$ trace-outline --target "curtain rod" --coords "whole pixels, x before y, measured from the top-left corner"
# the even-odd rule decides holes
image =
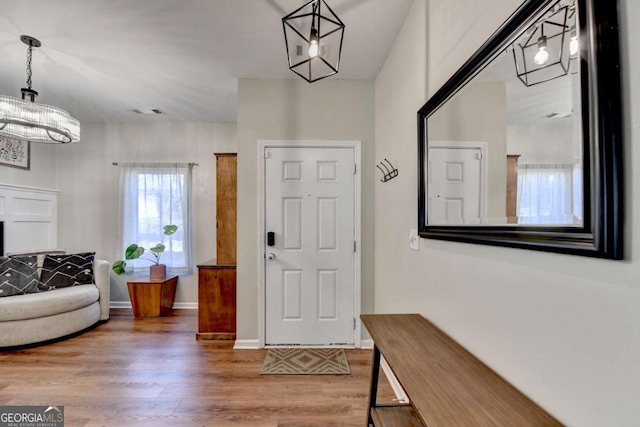
[[[186,164],[189,166],[196,166],[200,165],[197,163],[191,162]],[[117,162],[112,162],[113,167],[114,166],[118,166],[120,164]],[[176,163],[179,164],[181,163]]]

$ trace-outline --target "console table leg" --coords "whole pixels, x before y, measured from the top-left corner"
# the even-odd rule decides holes
[[[369,401],[369,405],[367,413],[367,426],[371,426],[374,425],[373,420],[371,413],[371,409],[376,406],[377,392],[379,375],[380,365],[380,352],[378,348],[374,342],[374,348],[372,364],[372,371],[370,387]]]

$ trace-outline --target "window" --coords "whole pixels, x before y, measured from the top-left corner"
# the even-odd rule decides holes
[[[579,184],[574,185],[574,166],[570,164],[548,165],[518,165],[518,199],[517,206],[518,224],[571,224],[580,223],[582,219],[580,200],[581,190]],[[574,205],[580,205],[580,210],[574,210]],[[576,192],[580,197],[574,198]]]
[[[155,164],[127,163],[120,165],[120,202],[122,213],[120,235],[121,256],[130,244],[135,243],[148,249],[161,242],[167,247],[160,257],[160,263],[167,265],[168,270],[174,273],[191,271],[191,198],[192,164]],[[127,267],[135,270],[147,270],[151,262],[143,260],[153,257],[147,253],[139,259],[127,261]],[[166,225],[178,225],[178,231],[170,236],[164,236],[162,228]]]

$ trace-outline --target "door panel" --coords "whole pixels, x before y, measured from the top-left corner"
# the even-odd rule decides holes
[[[337,251],[338,235],[338,202],[337,198],[320,198],[318,201],[318,216],[319,220],[318,225],[319,228],[318,233],[318,251]]]
[[[306,345],[354,344],[355,288],[355,258],[354,247],[355,225],[355,177],[354,173],[355,155],[353,148],[268,148],[268,156],[265,160],[265,230],[275,232],[275,246],[265,246],[265,252],[273,255],[272,259],[265,259],[265,281],[266,345],[300,344]]]
[[[283,249],[291,251],[303,251],[303,233],[302,229],[303,221],[303,204],[304,202],[302,198],[283,198],[283,214],[284,245]]]
[[[285,270],[283,273],[283,288],[284,292],[283,301],[283,311],[282,320],[302,320],[303,292],[302,293],[303,281],[303,272],[300,270]]]
[[[322,270],[318,272],[318,289],[319,293],[318,297],[319,307],[319,319],[330,320],[337,320],[338,304],[338,289],[337,270]]]
[[[428,153],[429,163],[429,183],[428,188],[429,224],[471,224],[479,222],[481,215],[481,188],[482,184],[481,171],[481,151],[476,148],[430,148]]]

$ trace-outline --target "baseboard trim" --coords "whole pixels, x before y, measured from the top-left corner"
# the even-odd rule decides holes
[[[132,307],[131,302],[129,301],[110,301],[109,307],[112,308],[116,309],[119,308],[127,308],[131,309]]]
[[[381,355],[380,363],[380,367],[381,367],[396,396],[397,403],[409,403],[409,400],[404,391],[402,387],[399,383],[383,356]]]
[[[363,349],[372,349],[374,348],[374,344],[372,339],[363,339],[362,341],[361,339],[361,344],[360,348]]]
[[[174,309],[178,309],[197,310],[198,308],[198,303],[188,302],[183,302],[181,303],[174,303],[172,308]]]
[[[236,340],[233,348],[235,349],[244,350],[255,349],[259,349],[259,342],[258,338],[253,340]]]
[[[234,340],[235,342],[236,335],[235,333],[196,333],[196,340],[201,341],[227,341]]]
[[[198,303],[184,302],[180,303],[174,303],[172,309],[187,309],[192,310],[190,309],[197,310],[198,308]],[[120,308],[129,309],[133,308],[130,301],[110,301],[109,307],[115,309]]]
[[[234,349],[260,349],[259,340],[236,340],[235,342]],[[373,349],[373,340],[361,340],[361,349]],[[298,346],[273,346],[266,346],[272,348],[298,348]],[[336,346],[331,346],[331,348],[355,348],[351,345],[343,346],[338,345]],[[306,348],[329,348],[326,346],[303,346]]]

